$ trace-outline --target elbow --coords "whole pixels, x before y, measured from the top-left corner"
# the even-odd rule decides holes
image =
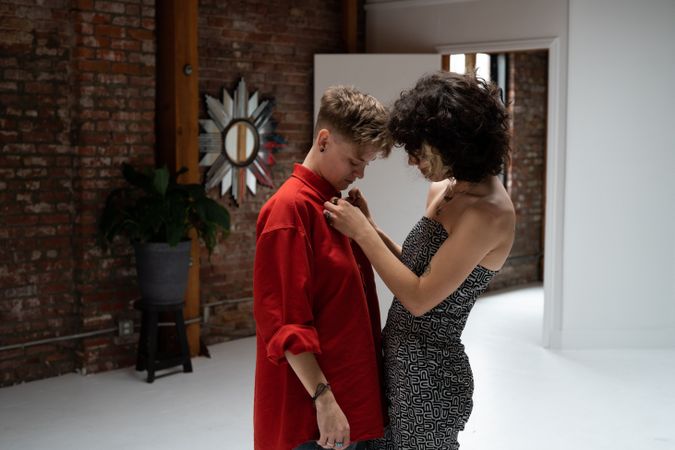
[[[425,310],[417,308],[412,308],[414,309],[409,309],[410,314],[416,318],[422,317],[427,311],[428,310]]]
[[[408,298],[400,298],[399,296],[399,300],[408,312],[415,317],[420,317],[430,310],[423,305]]]

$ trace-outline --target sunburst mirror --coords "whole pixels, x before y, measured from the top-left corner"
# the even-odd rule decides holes
[[[273,154],[285,145],[284,139],[274,133],[276,125],[272,118],[273,103],[270,99],[259,101],[258,90],[249,96],[245,81],[241,78],[232,98],[224,87],[221,101],[207,94],[205,100],[209,119],[199,121],[203,131],[200,135],[200,149],[201,155],[200,166],[209,168],[205,174],[206,188],[210,189],[220,184],[221,197],[230,190],[233,199],[238,206],[245,199],[247,190],[255,196],[258,183],[270,187],[274,187],[270,167],[275,163]]]

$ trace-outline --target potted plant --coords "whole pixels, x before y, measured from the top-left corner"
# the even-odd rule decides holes
[[[182,303],[187,285],[191,243],[189,233],[194,230],[198,239],[206,246],[210,256],[220,236],[225,237],[229,231],[230,219],[227,209],[206,195],[205,187],[200,184],[179,184],[176,179],[187,171],[186,167],[181,169],[172,176],[166,167],[137,170],[128,164],[123,164],[122,173],[129,185],[112,191],[108,197],[99,224],[99,241],[105,247],[118,236],[126,237],[134,245],[139,288],[144,303],[158,305]]]

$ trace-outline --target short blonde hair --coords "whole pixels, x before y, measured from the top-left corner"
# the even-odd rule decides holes
[[[390,154],[393,143],[387,127],[389,116],[387,109],[374,97],[363,93],[351,86],[338,85],[330,87],[325,91],[322,97],[315,130],[315,135],[322,128],[328,128],[332,131],[336,132],[359,146],[375,146],[384,158]]]

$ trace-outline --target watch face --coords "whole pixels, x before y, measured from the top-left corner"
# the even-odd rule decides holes
[[[231,190],[232,197],[238,206],[245,198],[247,190],[255,196],[257,183],[274,188],[270,167],[275,163],[273,154],[285,146],[287,141],[273,132],[276,126],[272,118],[273,101],[270,99],[259,102],[258,91],[249,96],[245,81],[241,79],[232,98],[227,90],[223,89],[222,102],[208,95],[205,96],[208,118],[199,122],[203,131],[200,135],[200,151],[201,155],[200,166],[209,168],[206,174],[206,188],[210,189],[220,184],[221,196]]]

